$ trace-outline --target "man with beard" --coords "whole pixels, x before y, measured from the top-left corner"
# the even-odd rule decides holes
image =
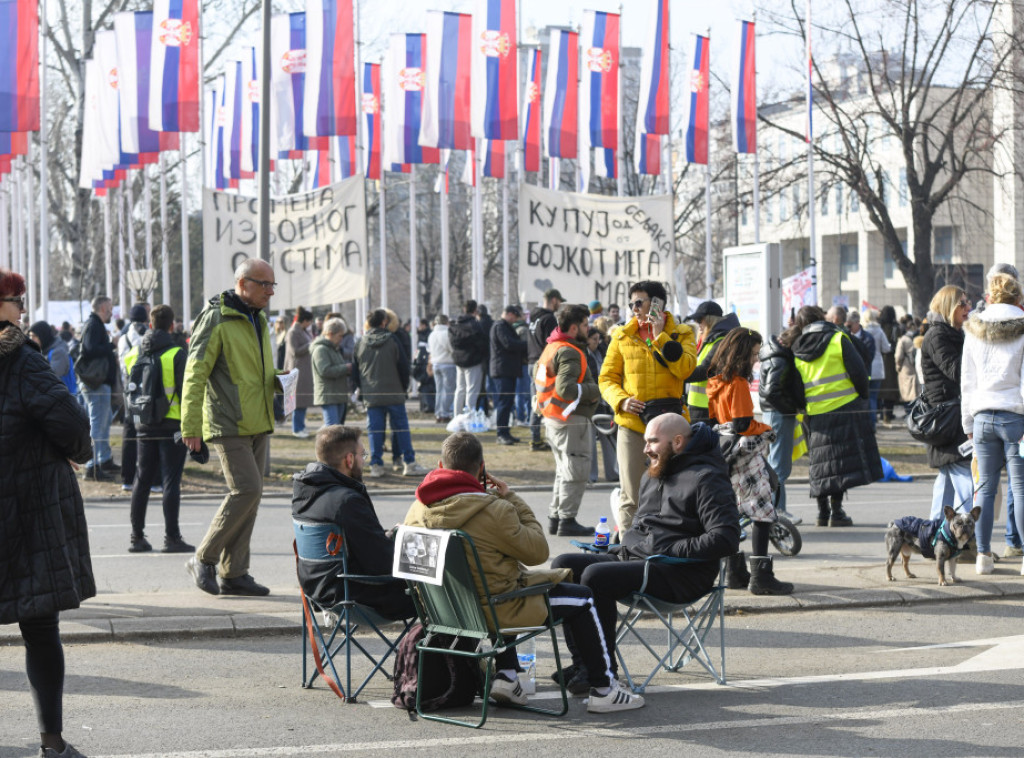
[[[680,414],[663,414],[653,419],[646,427],[644,453],[651,462],[640,483],[638,512],[629,530],[624,533],[620,545],[611,546],[607,554],[576,553],[559,555],[552,563],[552,568],[570,568],[573,581],[591,589],[611,660],[615,662],[616,601],[642,587],[646,558],[654,555],[698,559],[702,562],[673,565],[654,563],[649,567],[648,594],[671,603],[689,602],[709,592],[719,573],[719,559],[735,554],[740,542],[739,515],[727,464],[719,448],[717,433],[703,423],[691,426]],[[570,683],[581,676],[579,669],[562,673]]]
[[[348,573],[370,576],[391,576],[394,545],[382,527],[362,479],[365,451],[358,428],[330,424],[320,429],[315,440],[316,462],[307,464],[304,471],[293,476],[292,518],[297,522],[335,525],[344,536],[348,559]],[[397,579],[384,584],[350,584],[350,599],[372,608],[385,618],[396,620],[409,618],[416,614],[413,603],[406,591],[406,581]],[[330,607],[344,600],[344,584],[336,575],[344,571],[340,552],[332,562],[298,560],[298,576],[304,592],[322,606]]]

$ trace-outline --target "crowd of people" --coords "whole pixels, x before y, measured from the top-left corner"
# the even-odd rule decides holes
[[[79,755],[62,740],[59,614],[95,594],[82,500],[73,469],[81,464],[87,480],[116,482],[132,492],[130,552],[154,550],[144,531],[150,493],[162,495],[165,552],[191,554],[186,567],[198,589],[211,594],[266,595],[270,591],[249,574],[251,536],[262,497],[270,434],[284,418],[279,374],[298,371],[290,430],[297,439],[309,439],[307,409],[320,407],[324,424],[315,435],[316,461],[295,477],[294,518],[332,523],[359,535],[349,570],[386,575],[390,565],[368,547],[391,550],[364,484],[362,432],[346,422],[353,403],[365,411],[369,478],[384,477],[388,425],[394,472],[421,479],[407,524],[466,530],[477,541],[492,592],[521,581],[519,567],[549,560],[544,525],[503,480],[485,472],[482,436],[458,430],[445,440],[437,470],[417,463],[406,405],[411,390],[418,390],[421,410],[445,426],[476,411],[491,416],[497,445],[516,445],[515,425],[529,430],[528,449],[552,455],[554,475],[546,533],[559,536],[590,536],[594,528],[577,520],[587,484],[598,480],[600,448],[606,479],[619,483],[613,546],[603,555],[567,554],[552,561],[553,606],[565,621],[572,664],[556,674],[575,693],[589,693],[593,713],[640,708],[643,698],[618,684],[614,651],[615,601],[641,585],[646,557],[657,554],[700,559],[704,563],[651,567],[648,591],[673,602],[693,599],[709,589],[719,559],[728,560],[728,587],[758,594],[790,594],[794,584],[776,579],[768,538],[771,523],[788,512],[786,487],[797,445],[809,455],[809,494],[817,503],[818,527],[850,527],[844,494],[883,477],[876,427],[920,406],[956,405],[959,411],[940,443],[928,444],[928,464],[937,470],[930,517],[940,519],[945,508],[982,507],[976,528],[978,574],[993,572],[994,497],[1004,468],[1008,471],[1006,556],[1021,555],[1024,490],[1024,296],[1016,270],[1002,263],[989,272],[984,300],[975,306],[962,288],[947,284],[933,296],[926,319],[897,318],[895,309],[800,308],[783,331],[766,339],[710,300],[679,320],[667,310],[668,292],[659,281],[640,281],[629,287],[628,319],[615,304],[568,302],[553,288],[529,314],[512,302],[493,320],[483,305],[468,299],[455,319],[442,313],[414,328],[385,307],[369,311],[359,338],[338,312],[319,316],[300,306],[290,323],[267,314],[276,283],[270,263],[247,259],[235,273],[235,287],[208,300],[187,339],[170,306],[138,303],[111,335],[111,299],[98,296],[78,338],[70,325],[23,324],[25,280],[0,269],[0,375],[3,460],[0,494],[5,522],[21,524],[22,534],[4,536],[5,576],[20,577],[38,556],[54,556],[50,576],[0,587],[0,623],[19,622],[28,653],[26,666],[37,705],[43,755]],[[178,524],[182,473],[188,456],[201,463],[217,453],[229,490],[197,548],[185,541]],[[502,655],[493,694],[498,702],[525,703],[514,658]],[[413,609],[397,584],[366,599],[389,618],[408,618]],[[332,578],[318,567],[299,568],[304,589],[330,605]],[[536,602],[507,611],[510,625],[537,624]],[[120,466],[111,454],[110,427],[119,412],[124,436]],[[751,555],[739,551],[741,517],[749,520]],[[756,418],[751,387],[756,367],[762,420]],[[594,416],[610,419],[611,434],[597,434]],[[66,525],[61,534],[45,527],[56,518]]]

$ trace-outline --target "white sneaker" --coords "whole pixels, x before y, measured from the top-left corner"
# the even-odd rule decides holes
[[[1019,557],[1024,556],[1024,549],[1010,545],[1006,545],[1003,552],[1002,556],[1005,558]]]
[[[369,469],[369,476],[372,478],[380,478],[385,476],[385,470],[383,465],[371,465]]]
[[[777,509],[777,513],[782,516],[786,518],[794,525],[798,525],[802,523],[802,518],[791,513],[785,510]]]
[[[307,430],[301,430],[303,431],[293,432],[293,436],[300,439],[308,439],[311,435]]]
[[[414,461],[413,462],[404,464],[402,475],[407,477],[412,476],[424,476],[430,471]]]
[[[976,560],[976,573],[980,575],[988,575],[993,573],[994,569],[994,561],[992,556],[983,553],[979,553]]]
[[[526,705],[528,701],[527,696],[524,691],[518,678],[510,680],[503,674],[498,673],[492,682],[490,697],[493,701],[499,705]]]
[[[596,688],[591,688],[586,711],[593,713],[605,713],[637,709],[644,706],[644,698],[640,695],[632,692],[618,681],[613,679],[608,694],[598,696]]]

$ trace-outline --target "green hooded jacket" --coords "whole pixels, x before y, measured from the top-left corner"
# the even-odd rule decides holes
[[[189,345],[182,399],[181,433],[183,437],[202,437],[207,440],[235,436],[251,436],[274,431],[273,397],[277,384],[273,358],[273,346],[265,313],[261,310],[250,311],[233,291],[227,291],[212,298],[196,320]],[[257,328],[263,338],[257,337]]]

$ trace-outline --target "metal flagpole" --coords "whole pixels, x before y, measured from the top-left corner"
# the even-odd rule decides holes
[[[821,306],[821,301],[817,283],[815,208],[813,140],[813,82],[812,78],[813,70],[813,65],[811,39],[811,0],[807,0],[806,30],[807,78],[807,93],[806,97],[807,111],[806,137],[807,149],[808,181],[809,248],[811,270],[815,301]]]
[[[125,221],[125,231],[127,238],[127,270],[135,270],[137,267],[137,255],[136,240],[134,234],[134,225],[133,221],[134,205],[134,194],[131,187],[131,174],[127,173],[124,185],[126,190]]]
[[[181,172],[181,233],[182,245],[181,249],[182,265],[182,299],[181,318],[185,329],[189,331],[191,320],[191,277],[189,227],[189,217],[187,201],[188,194],[186,150],[185,146],[186,134],[182,133],[180,137],[181,158],[180,162]],[[205,159],[200,161],[205,164]]]
[[[146,269],[153,269],[153,261],[152,244],[153,240],[152,217],[152,196],[151,179],[148,175],[149,172],[147,167],[143,166],[141,172],[143,182],[145,211],[144,217],[145,221],[145,241],[146,247],[144,259]]]
[[[14,180],[13,184],[14,192],[12,206],[12,216],[14,231],[14,260],[16,260],[16,272],[25,272],[24,230],[23,225],[24,219],[21,168],[21,158],[17,157],[12,163],[11,175]]]
[[[712,216],[711,197],[710,143],[709,152],[705,173],[705,212],[706,216],[705,231],[705,281],[706,287],[705,298],[709,300],[713,299],[713,272],[712,249],[711,216]]]
[[[126,317],[126,267],[125,263],[126,253],[126,243],[125,236],[126,232],[125,221],[126,187],[128,180],[127,176],[119,190],[118,215],[119,222],[118,243],[118,300],[122,317]]]
[[[753,156],[753,207],[755,243],[760,244],[760,194],[759,171],[759,158],[756,149]]]
[[[0,266],[11,269],[8,227],[8,195],[6,183],[0,181]]]
[[[270,261],[270,197],[271,121],[270,117],[271,89],[270,83],[271,69],[271,30],[272,0],[262,0],[262,62],[260,74],[261,79],[260,118],[258,207],[259,229],[259,257],[265,261]]]
[[[379,250],[380,278],[380,308],[388,308],[388,292],[385,233],[386,225],[386,205],[385,172],[382,164],[379,186],[379,216],[380,238]]]
[[[104,263],[105,285],[104,294],[108,297],[112,297],[113,292],[112,259],[111,220],[110,216],[111,192],[109,189],[101,200],[103,212],[104,252]]]
[[[40,0],[39,6],[40,24],[40,69],[39,73],[40,91],[40,123],[39,142],[40,146],[39,229],[39,270],[40,294],[43,320],[49,323],[49,238],[48,215],[48,147],[47,84],[46,66],[47,54],[47,0]]]
[[[33,189],[33,178],[31,168],[32,145],[29,141],[25,175],[25,211],[27,238],[27,245],[26,249],[28,284],[26,292],[27,296],[26,308],[31,321],[35,321],[38,304],[37,291],[41,284],[37,272],[37,250],[35,245],[36,237],[35,233],[34,216],[35,199]]]
[[[475,182],[473,203],[474,225],[474,241],[473,245],[474,257],[473,273],[474,279],[474,299],[481,303],[484,301],[483,248],[482,219],[482,168],[483,164],[481,146],[483,140],[478,138],[475,143],[477,148],[474,154],[475,166]]]
[[[409,197],[409,234],[410,240],[409,263],[410,282],[409,287],[410,304],[409,319],[415,328],[418,308],[417,300],[418,290],[418,242],[416,222],[417,213],[416,204],[416,165],[412,164],[410,168]]]
[[[162,291],[161,300],[163,304],[170,304],[171,299],[170,290],[170,265],[167,242],[168,231],[167,224],[165,154],[161,151],[158,158],[159,186],[160,228],[161,268]]]
[[[688,312],[688,291],[686,277],[685,265],[678,252],[676,241],[675,222],[676,193],[674,189],[673,148],[671,121],[672,87],[672,68],[670,64],[667,80],[669,111],[669,127],[665,142],[667,143],[667,172],[668,192],[670,199],[672,227],[670,231],[672,246],[672,269],[675,276],[673,283],[678,285],[675,289],[680,289],[675,294],[675,312],[681,314]],[[671,59],[672,46],[669,40],[669,58]],[[667,26],[670,20],[666,18],[665,22]]]
[[[361,58],[360,23],[360,0],[355,0],[353,4],[354,23],[355,85],[354,89],[356,121],[356,145],[355,172],[364,175],[364,193],[366,185],[365,181],[366,165],[363,154],[364,142],[362,108],[363,69]]]
[[[503,151],[504,169],[502,183],[502,235],[503,257],[503,280],[502,295],[497,305],[502,306],[508,302],[512,302],[516,300],[514,296],[510,299],[510,262],[509,239],[509,198],[508,175],[510,170],[507,151]]]
[[[449,163],[445,159],[440,202],[441,220],[440,226],[441,240],[441,270],[442,292],[442,313],[450,315],[449,302],[449,263],[450,252],[449,227],[448,177]],[[450,158],[450,151],[447,157]]]
[[[619,65],[616,75],[618,80],[617,92],[618,98],[617,132],[618,136],[616,147],[616,166],[618,174],[616,184],[618,197],[625,196],[625,157],[623,147],[624,138],[623,131],[624,122],[623,113],[622,70],[622,27],[623,7],[621,3],[618,8],[619,14],[619,37],[618,41]]]

